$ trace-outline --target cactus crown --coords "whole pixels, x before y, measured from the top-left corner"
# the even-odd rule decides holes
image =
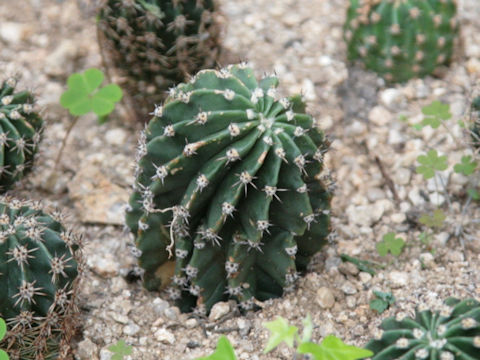
[[[159,103],[163,96],[163,91],[186,79],[187,75],[214,65],[218,51],[218,43],[219,27],[214,19],[215,5],[213,0],[106,0],[100,9],[99,18],[99,28],[108,40],[111,61],[116,68],[122,71],[130,78],[127,85],[136,95],[139,101],[148,104]]]
[[[304,270],[310,258],[322,246],[329,231],[329,212],[330,190],[324,186],[323,158],[328,146],[322,132],[317,129],[311,116],[305,113],[305,106],[299,96],[278,99],[276,93],[277,77],[267,76],[258,83],[251,68],[241,63],[218,71],[210,70],[201,71],[186,84],[182,84],[172,90],[164,105],[156,108],[155,115],[139,142],[135,188],[127,214],[127,223],[135,235],[146,287],[154,290],[162,286],[162,277],[173,275],[173,285],[169,290],[172,297],[178,299],[182,309],[191,310],[192,306],[208,311],[215,302],[231,298],[237,299],[244,308],[251,308],[254,298],[262,300],[280,296],[284,289],[290,289],[299,271]],[[175,264],[168,264],[169,253],[174,248]]]
[[[449,298],[441,309],[434,311],[422,308],[417,309],[415,319],[397,315],[397,318],[389,318],[383,321],[381,327],[384,330],[379,332],[377,339],[369,342],[366,347],[375,353],[371,360],[384,360],[397,359],[408,360],[421,359],[452,360],[457,359],[472,360],[477,359],[480,351],[480,303],[473,299],[461,300]]]
[[[5,318],[9,327],[8,335],[6,341],[12,353],[22,359],[56,358],[54,355],[60,352],[60,342],[71,336],[72,329],[71,318],[75,311],[74,296],[78,271],[78,241],[74,234],[66,231],[60,221],[62,216],[57,212],[49,216],[36,204],[1,198],[0,203],[0,289],[0,317]]]
[[[351,0],[344,29],[344,35],[348,48],[348,57],[350,61],[360,59],[368,69],[373,70],[390,82],[402,82],[414,77],[421,77],[432,73],[438,65],[447,64],[450,60],[454,46],[454,40],[458,33],[458,22],[456,18],[456,0]]]
[[[43,126],[43,121],[34,110],[32,94],[27,91],[15,92],[16,82],[15,78],[10,78],[1,83],[0,90],[0,191],[5,191],[14,183],[22,178],[30,169],[41,137],[41,133]]]

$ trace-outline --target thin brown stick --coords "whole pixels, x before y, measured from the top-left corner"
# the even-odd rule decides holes
[[[391,178],[386,172],[384,168],[383,164],[381,160],[378,156],[375,156],[375,161],[380,170],[381,173],[384,179],[385,183],[392,193],[395,200],[399,204],[400,200],[397,193],[395,188],[394,183]]]
[[[66,134],[63,139],[62,142],[59,152],[56,158],[55,163],[54,170],[57,170],[60,162],[61,157],[63,153],[63,151],[66,145],[67,140],[73,128],[77,122],[79,118],[78,116],[74,118],[74,119],[68,128]]]

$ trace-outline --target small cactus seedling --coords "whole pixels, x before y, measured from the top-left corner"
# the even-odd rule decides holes
[[[15,92],[16,82],[15,78],[10,78],[0,84],[0,191],[4,192],[13,184],[24,176],[30,170],[41,137],[41,133],[43,126],[43,121],[38,114],[34,112],[33,105],[34,100],[32,94],[27,91]]]
[[[74,234],[66,230],[61,223],[61,215],[56,212],[51,215],[45,214],[37,204],[1,198],[0,203],[0,290],[0,317],[5,318],[8,325],[7,337],[0,346],[6,348],[12,359],[50,359],[65,358],[60,355],[68,351],[68,343],[73,333],[74,327],[73,318],[76,312],[75,293],[79,270],[78,263],[79,257],[78,240]]]
[[[403,82],[414,77],[422,77],[431,73],[440,65],[449,63],[453,52],[454,40],[457,36],[459,27],[456,17],[456,0],[350,0],[350,6],[347,13],[347,18],[344,28],[344,35],[348,48],[348,57],[350,61],[360,59],[368,69],[373,70],[390,82]]]
[[[218,53],[219,26],[215,18],[216,6],[213,0],[104,0],[99,13],[99,30],[100,45],[108,50],[106,58],[113,66],[127,77],[126,88],[132,92],[137,114],[147,115],[151,110],[152,104],[158,104],[165,98],[164,91],[185,80],[187,76],[201,69],[214,66]]]
[[[369,342],[366,347],[375,353],[371,360],[389,360],[393,359],[406,360],[426,359],[435,360],[474,360],[479,358],[480,348],[480,303],[473,299],[461,300],[449,298],[441,309],[434,311],[423,308],[417,309],[415,319],[397,315],[397,318],[389,318],[383,321],[381,326],[383,330],[379,332],[377,339]]]
[[[480,148],[480,96],[476,96],[472,102],[471,107],[471,112],[470,127],[471,131],[470,131],[473,144],[473,145],[476,149]]]
[[[182,309],[189,310],[194,307],[208,311],[214,303],[230,298],[238,300],[243,308],[252,308],[255,298],[261,300],[281,296],[284,289],[290,289],[299,272],[305,270],[311,256],[323,246],[329,231],[330,188],[322,181],[328,176],[322,176],[323,158],[328,146],[323,134],[316,126],[311,116],[305,113],[305,105],[299,96],[277,99],[276,90],[278,79],[270,75],[257,82],[252,69],[241,63],[218,71],[202,70],[186,84],[181,84],[172,90],[164,105],[156,108],[155,115],[140,139],[135,187],[127,213],[127,224],[136,237],[140,263],[145,271],[144,279],[147,289],[159,289],[163,284],[163,278],[173,276],[173,286],[169,289],[172,298],[178,299]],[[175,264],[169,261],[173,247],[175,251]]]

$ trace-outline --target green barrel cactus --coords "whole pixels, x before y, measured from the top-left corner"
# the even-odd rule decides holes
[[[16,182],[22,178],[31,168],[38,146],[40,140],[43,127],[43,121],[34,110],[34,99],[31,93],[27,91],[15,92],[16,82],[15,78],[10,78],[1,83],[0,90],[0,191],[4,192]]]
[[[472,360],[479,359],[480,349],[480,302],[473,299],[461,300],[450,298],[445,301],[443,308],[433,311],[429,309],[418,308],[414,319],[397,315],[397,318],[389,318],[383,321],[381,326],[382,330],[378,335],[377,339],[369,342],[366,348],[374,352],[373,360],[389,360],[393,359],[404,360],[424,359],[435,360]]]
[[[278,81],[275,76],[268,76],[257,82],[252,69],[244,64],[230,66],[219,71],[202,70],[187,83],[173,88],[163,106],[159,106],[139,142],[135,187],[127,211],[127,223],[136,238],[140,264],[144,271],[144,284],[149,289],[160,289],[172,274],[173,284],[168,291],[183,311],[208,311],[214,303],[231,298],[237,300],[244,309],[252,308],[255,299],[262,300],[280,296],[292,286],[300,271],[305,270],[311,256],[322,247],[329,232],[330,185],[325,185],[328,176],[322,176],[323,160],[328,143],[310,115],[305,113],[305,105],[299,96],[277,99],[276,92]]]
[[[473,99],[470,109],[470,133],[474,148],[480,148],[480,96],[478,96]]]
[[[430,74],[440,65],[449,63],[454,49],[454,41],[457,36],[459,28],[456,16],[456,0],[350,0],[350,6],[347,13],[347,18],[344,28],[344,37],[347,43],[348,59],[352,61],[359,59],[367,68],[376,72],[390,82],[403,82],[415,77],[422,77]]]
[[[153,104],[159,104],[165,97],[165,91],[183,81],[191,74],[201,69],[214,66],[219,50],[218,40],[220,28],[218,24],[214,0],[105,0],[99,10],[99,30],[101,47],[107,48],[108,59],[113,66],[125,75],[127,82],[126,86],[133,95],[134,104],[142,107],[136,111],[140,114],[143,110],[143,117],[153,110]]]
[[[75,294],[79,270],[79,242],[76,236],[63,227],[61,214],[57,212],[47,215],[38,204],[4,198],[0,198],[0,290],[0,317],[6,319],[8,327],[7,337],[0,346],[7,349],[12,359],[57,359],[68,350],[68,343],[75,327],[73,321],[76,313]]]

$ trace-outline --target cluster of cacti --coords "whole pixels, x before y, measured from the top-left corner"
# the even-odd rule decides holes
[[[252,308],[255,299],[263,300],[279,296],[292,285],[299,272],[305,270],[311,256],[322,247],[329,232],[329,208],[331,193],[322,176],[323,160],[328,144],[312,117],[305,113],[305,106],[300,96],[277,99],[276,89],[278,79],[270,75],[257,82],[252,69],[244,64],[230,66],[219,71],[205,70],[194,76],[189,83],[181,84],[172,90],[164,105],[156,108],[155,114],[139,142],[135,187],[127,213],[127,223],[136,238],[140,264],[144,271],[145,286],[149,289],[160,289],[173,274],[173,284],[169,289],[171,297],[177,300],[182,310],[209,310],[214,303],[230,298],[236,299],[243,308]],[[175,259],[169,253],[174,249]]]
[[[480,148],[480,96],[476,96],[472,102],[470,110],[470,132],[473,144],[476,149]]]
[[[211,67],[215,64],[219,48],[218,43],[219,27],[215,17],[216,6],[213,0],[105,0],[99,11],[99,25],[101,37],[107,39],[108,57],[115,67],[123,72],[127,78],[127,87],[141,111],[147,114],[152,111],[151,107],[164,99],[165,90],[185,80],[187,76],[201,69]]]
[[[0,191],[4,192],[14,183],[22,178],[30,169],[41,137],[41,133],[43,126],[43,121],[34,110],[33,105],[34,100],[32,94],[27,91],[15,92],[16,82],[15,78],[9,78],[1,84],[0,89]]]
[[[432,73],[439,65],[446,64],[450,61],[454,47],[454,41],[458,33],[459,26],[456,17],[456,0],[350,0],[350,6],[347,13],[347,18],[344,28],[344,35],[348,48],[348,59],[351,61],[359,59],[369,69],[373,70],[390,82],[402,82],[414,77],[422,77]]]
[[[480,349],[480,303],[472,298],[461,301],[450,297],[441,309],[434,311],[427,308],[418,308],[415,315],[415,319],[397,315],[397,318],[389,318],[383,321],[381,326],[383,330],[379,332],[377,339],[369,342],[366,347],[375,353],[371,360],[389,360],[393,359],[410,360],[418,359],[441,360],[472,360],[479,359]]]
[[[55,212],[48,216],[36,203],[0,198],[0,317],[6,319],[8,326],[8,333],[0,347],[6,349],[12,359],[50,359],[65,358],[62,354],[68,351],[68,344],[75,328],[74,317],[76,313],[75,294],[79,268],[79,240],[74,233],[66,230],[62,224],[62,214]]]

